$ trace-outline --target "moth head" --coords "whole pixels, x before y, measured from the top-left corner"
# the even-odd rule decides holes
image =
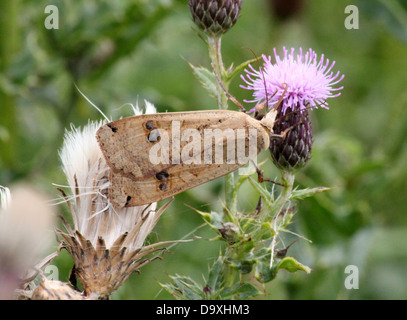
[[[270,130],[271,133],[273,133],[273,129],[276,119],[278,111],[277,111],[282,102],[287,91],[288,86],[285,82],[281,85],[284,87],[284,91],[280,99],[279,100],[271,110],[267,112],[263,118],[260,121],[266,128]],[[262,103],[257,106],[256,107],[256,111],[260,110],[264,108],[265,104],[268,104],[268,99],[263,103]]]
[[[277,114],[277,109],[274,108],[268,112],[260,121],[262,125],[266,127],[272,134],[275,121]]]

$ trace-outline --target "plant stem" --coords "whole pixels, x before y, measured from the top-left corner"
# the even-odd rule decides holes
[[[234,195],[235,185],[234,174],[233,172],[225,176],[225,201],[226,207],[229,211],[230,215],[234,216],[236,214],[237,208],[237,204],[235,200],[236,198]]]
[[[281,225],[282,224],[278,225],[279,218],[283,212],[284,208],[289,202],[293,187],[295,176],[291,171],[281,170],[281,177],[283,182],[286,186],[282,190],[279,196],[274,203],[273,207],[269,213],[268,213],[265,217],[263,213],[262,219],[271,219],[273,227],[275,233],[272,239],[272,241],[270,246],[271,250],[270,269],[273,265],[274,255],[274,251],[276,244],[276,240],[279,234]]]
[[[215,72],[218,74],[219,78],[226,90],[228,90],[229,83],[226,79],[226,73],[223,62],[222,58],[221,49],[221,37],[208,37],[208,41],[207,41],[210,59]],[[232,216],[236,211],[236,203],[233,199],[233,195],[235,187],[234,174],[230,172],[225,178],[225,199],[226,207]],[[222,110],[228,109],[228,99],[226,93],[223,89],[220,83],[216,82],[217,92],[217,96],[218,108]]]
[[[208,37],[208,42],[209,56],[214,70],[217,74],[224,87],[228,90],[229,83],[226,79],[226,73],[222,59],[221,48],[221,37]],[[235,222],[234,219],[236,213],[237,207],[234,195],[235,185],[234,174],[233,172],[225,176],[225,206],[224,213],[228,216],[228,220],[233,220],[230,222]],[[228,264],[227,260],[233,257],[235,253],[235,249],[226,246],[222,271],[225,287],[232,287],[237,281],[239,274],[238,270]],[[217,96],[218,108],[222,110],[228,109],[228,99],[226,93],[219,82],[216,80]]]
[[[236,268],[232,267],[226,262],[225,261],[223,267],[224,267],[223,271],[224,281],[224,287],[226,288],[233,287],[236,283],[239,277],[239,272]],[[230,254],[228,256],[227,251],[224,258],[226,261]]]
[[[275,201],[270,211],[263,211],[261,217],[261,221],[268,221],[277,219],[278,216],[284,207],[289,201],[292,192],[295,176],[292,172],[283,170],[281,172],[282,183],[286,185],[286,187],[283,187],[281,193]]]
[[[208,42],[209,56],[216,73],[217,73],[225,88],[228,89],[228,84],[225,80],[225,76],[226,72],[225,71],[221,53],[221,37],[208,37]],[[217,94],[218,108],[224,110],[228,109],[228,100],[226,94],[223,89],[220,83],[216,82],[217,90]]]

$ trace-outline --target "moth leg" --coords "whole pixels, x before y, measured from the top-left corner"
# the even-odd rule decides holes
[[[152,209],[148,210],[152,205],[151,203],[147,205],[142,211],[141,216],[143,220],[147,218],[150,214],[152,212],[157,211]]]
[[[256,163],[253,162],[254,167],[255,165],[256,172],[258,176],[258,181],[259,183],[266,182],[270,182],[277,185],[285,187],[287,187],[287,185],[280,183],[270,179],[264,177],[262,170],[258,167]]]
[[[247,113],[247,111],[241,103],[232,95],[231,95],[225,87],[220,78],[215,68],[213,63],[211,63],[212,68],[216,79],[218,83],[222,88],[226,95],[228,99],[232,101],[235,105],[239,107],[242,112]]]
[[[302,123],[302,120],[297,123],[287,128],[279,134],[270,134],[270,138],[276,139],[280,139],[285,140],[287,133],[291,130],[296,126]]]

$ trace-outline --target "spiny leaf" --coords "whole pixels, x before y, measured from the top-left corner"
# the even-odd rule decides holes
[[[270,192],[259,183],[250,177],[249,176],[249,180],[252,185],[260,194],[268,207],[272,207],[273,204],[272,193]]]
[[[301,200],[319,193],[330,190],[333,188],[323,187],[318,187],[316,188],[309,188],[297,190],[292,191],[291,195],[290,196],[290,200]]]
[[[278,271],[279,270],[275,267],[270,268],[270,260],[268,259],[264,259],[257,262],[256,265],[254,273],[255,277],[259,282],[263,283],[267,283],[271,281],[276,277]]]
[[[201,215],[204,220],[209,223],[211,222],[211,213],[207,212],[204,212],[192,207],[193,206],[191,206],[187,204],[184,204],[188,207],[196,212]]]
[[[199,300],[203,299],[203,290],[201,286],[189,277],[177,275],[175,276],[170,276],[170,277],[174,283],[168,284],[160,284],[165,290],[175,297],[179,299],[190,300]]]
[[[212,72],[207,69],[203,67],[197,67],[189,63],[189,64],[193,71],[194,76],[198,79],[204,88],[208,91],[211,96],[216,97],[217,95],[216,77],[215,76]]]
[[[232,287],[228,287],[223,290],[221,294],[222,299],[239,299],[241,300],[251,298],[261,294],[261,293],[256,287],[251,284],[247,283],[244,283],[240,284],[240,283]]]
[[[250,60],[249,60],[242,63],[236,67],[233,71],[229,72],[228,71],[227,77],[227,81],[231,81],[235,76],[241,72],[250,64],[258,61],[261,58],[255,58]]]
[[[223,276],[222,272],[223,268],[223,261],[222,257],[218,257],[218,258],[215,262],[210,270],[208,278],[207,285],[211,288],[212,292],[217,292],[223,283]]]

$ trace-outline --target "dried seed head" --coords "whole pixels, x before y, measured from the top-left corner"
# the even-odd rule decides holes
[[[85,300],[89,297],[85,297],[81,292],[75,290],[70,286],[66,283],[55,280],[51,280],[43,279],[39,284],[34,290],[31,297],[31,300]]]
[[[210,37],[215,37],[220,36],[228,31],[235,24],[239,17],[242,3],[243,0],[189,0],[188,2],[192,14],[192,18],[195,24]]]
[[[73,220],[73,228],[65,223],[66,232],[57,230],[64,246],[74,259],[75,267],[75,274],[82,284],[86,296],[108,297],[115,290],[135,271],[153,259],[145,259],[145,256],[159,249],[153,249],[161,243],[144,247],[144,241],[156,224],[165,207],[158,209],[156,203],[135,207],[115,209],[108,197],[110,185],[109,178],[110,169],[105,160],[97,142],[96,133],[102,123],[90,123],[82,129],[74,129],[66,133],[63,147],[60,153],[63,169],[68,181],[71,191],[70,197],[63,195],[70,208]],[[146,102],[146,112],[155,113],[155,108],[150,104]],[[142,113],[135,108],[135,115]]]
[[[269,149],[273,160],[276,166],[282,169],[291,171],[303,167],[311,157],[312,139],[312,128],[307,109],[301,110],[298,108],[294,111],[288,108],[284,116],[281,108],[278,112],[275,124],[274,125],[273,130],[275,134],[284,134],[284,139],[271,138]]]

